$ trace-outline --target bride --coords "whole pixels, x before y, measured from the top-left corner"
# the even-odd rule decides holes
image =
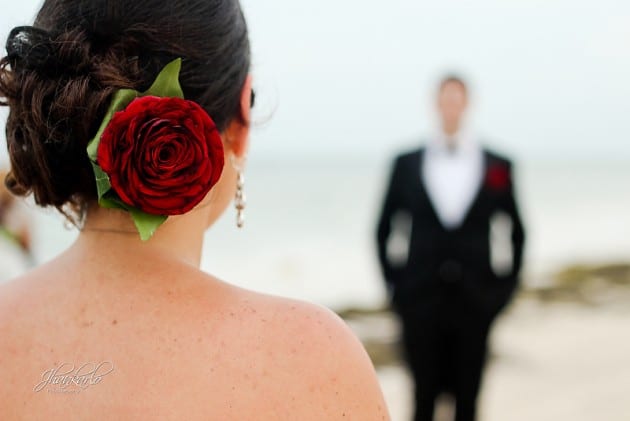
[[[37,419],[168,420],[389,420],[371,362],[357,339],[336,315],[315,305],[259,294],[238,288],[199,271],[203,232],[219,218],[234,196],[241,226],[245,207],[243,165],[247,149],[253,96],[247,27],[237,0],[107,0],[46,0],[33,26],[11,30],[0,72],[0,96],[10,109],[6,133],[12,170],[4,182],[15,195],[31,196],[40,207],[56,207],[82,230],[76,242],[57,259],[0,288],[0,420]]]

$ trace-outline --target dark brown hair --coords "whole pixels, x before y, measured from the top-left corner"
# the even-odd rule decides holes
[[[96,197],[94,176],[86,151],[88,142],[96,133],[106,111],[113,93],[124,88],[146,91],[163,67],[176,58],[184,59],[180,81],[186,98],[200,104],[214,120],[222,132],[238,114],[241,91],[250,68],[250,48],[246,23],[238,0],[46,0],[36,19],[34,26],[17,28],[11,33],[7,42],[8,55],[0,60],[0,97],[10,109],[6,130],[11,170],[5,182],[11,193],[24,196],[32,193],[36,203],[42,206],[53,206],[76,221],[80,210]]]

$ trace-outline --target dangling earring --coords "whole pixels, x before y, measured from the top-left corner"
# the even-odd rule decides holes
[[[246,197],[244,190],[245,184],[245,179],[243,165],[238,163],[235,155],[231,155],[231,160],[233,168],[237,171],[237,182],[235,200],[235,206],[237,213],[237,228],[243,228],[245,223],[245,219]]]

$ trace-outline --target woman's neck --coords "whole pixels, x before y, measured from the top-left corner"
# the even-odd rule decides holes
[[[171,217],[165,224],[161,226],[149,241],[143,242],[140,237],[128,213],[117,210],[102,209],[97,207],[92,207],[89,211],[84,225],[74,248],[92,254],[92,251],[104,258],[121,259],[129,261],[136,259],[160,259],[177,260],[195,267],[200,266],[206,215],[202,212],[193,212],[185,216]],[[108,255],[102,255],[106,250]]]

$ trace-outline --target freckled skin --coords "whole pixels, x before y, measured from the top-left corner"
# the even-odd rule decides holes
[[[0,419],[8,421],[26,419],[66,420],[70,412],[74,419],[255,420],[389,420],[370,362],[363,349],[341,320],[327,310],[309,304],[257,294],[236,288],[183,265],[165,262],[137,266],[133,280],[125,270],[96,273],[89,262],[68,273],[62,259],[15,282],[0,287],[0,381]],[[115,368],[102,382],[71,396],[32,391],[45,371],[64,363],[104,362],[112,362]]]

